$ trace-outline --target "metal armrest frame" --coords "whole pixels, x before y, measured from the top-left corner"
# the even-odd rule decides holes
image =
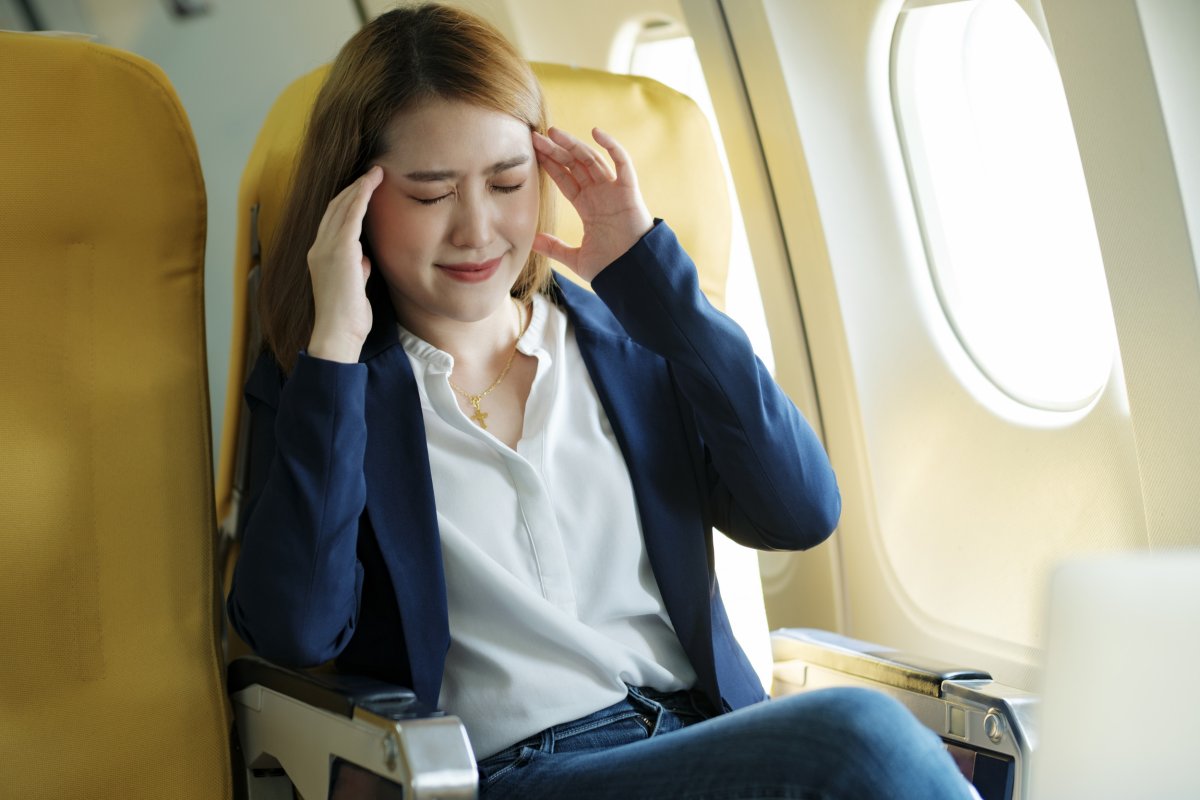
[[[460,720],[421,705],[411,690],[359,676],[309,673],[283,668],[257,657],[244,657],[230,663],[228,686],[234,709],[238,736],[244,757],[249,798],[292,800],[292,784],[305,800],[328,797],[333,761],[340,758],[401,786],[404,798],[476,798],[477,770],[469,741]]]
[[[772,694],[777,696],[833,686],[864,686],[890,694],[911,710],[918,720],[939,735],[948,746],[964,748],[993,761],[979,762],[973,767],[977,789],[981,783],[998,784],[983,797],[1027,799],[1031,762],[1037,747],[1037,731],[1034,717],[1039,698],[1026,691],[995,682],[987,671],[947,664],[816,629],[789,628],[773,631],[774,683]],[[997,777],[985,776],[994,760],[1013,763],[1012,771],[995,770]]]

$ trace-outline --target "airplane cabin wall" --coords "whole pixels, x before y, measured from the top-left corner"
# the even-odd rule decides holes
[[[1200,397],[1200,299],[1194,237],[1200,227],[1196,173],[1200,124],[1195,77],[1199,68],[1200,14],[1195,4],[1169,0],[1111,0],[1099,16],[1091,3],[1074,0],[1043,0],[1049,32],[1060,63],[1088,181],[1126,371],[1150,547],[1196,546],[1200,539],[1200,427],[1191,411]]]
[[[18,14],[16,7],[5,3],[0,3],[0,30],[24,30],[26,22],[24,16]]]
[[[1072,412],[1044,411],[1018,402],[990,382],[967,353],[941,306],[933,283],[903,155],[890,78],[893,38],[905,4],[900,0],[866,0],[822,4],[743,0],[721,3],[775,191],[804,317],[827,441],[846,501],[840,531],[847,634],[989,669],[1004,683],[1034,689],[1043,633],[1042,594],[1048,572],[1061,557],[1108,550],[1144,549],[1168,541],[1155,535],[1164,516],[1174,518],[1171,542],[1195,546],[1200,539],[1193,524],[1198,426],[1190,411],[1200,393],[1192,377],[1200,358],[1192,333],[1200,323],[1193,256],[1180,247],[1183,222],[1165,149],[1155,140],[1153,191],[1137,193],[1136,202],[1113,204],[1126,180],[1136,181],[1144,130],[1115,144],[1105,138],[1117,115],[1154,117],[1159,106],[1149,71],[1131,76],[1106,39],[1100,46],[1091,26],[1128,32],[1105,3],[1105,15],[1085,0],[1045,0],[1053,40],[1071,41],[1073,62],[1057,47],[1113,295],[1120,352],[1113,357],[1110,378],[1091,405]],[[1157,270],[1170,270],[1169,301],[1149,282]],[[1146,231],[1169,235],[1168,241],[1130,240]],[[1129,50],[1145,46],[1135,25],[1137,39],[1119,42]],[[1168,232],[1155,217],[1165,206],[1171,221]],[[1098,109],[1082,122],[1076,110],[1089,105]],[[1150,454],[1143,428],[1156,437]],[[1114,85],[1128,95],[1113,103]],[[1102,214],[1106,201],[1118,213]]]
[[[1194,79],[1200,72],[1200,4],[1190,0],[1138,0],[1137,8],[1161,105],[1188,227],[1193,261],[1200,267],[1197,251],[1200,246],[1200,144],[1200,83]]]

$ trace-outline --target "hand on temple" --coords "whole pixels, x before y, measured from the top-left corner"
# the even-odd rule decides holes
[[[348,363],[356,362],[372,324],[372,309],[366,294],[366,283],[371,271],[370,261],[364,254],[360,239],[370,198],[383,179],[383,169],[375,165],[331,200],[319,225],[315,241],[307,254],[314,301],[314,323],[308,351],[312,356]]]
[[[592,129],[592,136],[608,153],[614,163],[611,167],[597,150],[558,128],[550,128],[548,137],[535,132],[532,136],[539,163],[578,212],[583,223],[584,232],[580,246],[574,247],[549,234],[539,233],[534,243],[534,250],[562,263],[589,283],[610,263],[623,254],[651,229],[653,220],[643,201],[632,162],[627,152],[613,137],[598,128]]]

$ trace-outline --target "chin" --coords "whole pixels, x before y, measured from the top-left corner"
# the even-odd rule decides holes
[[[415,304],[426,314],[463,323],[472,323],[484,321],[498,312],[503,312],[511,302],[509,285],[498,283],[491,287],[470,287],[470,291],[460,292],[451,290],[430,298],[431,302],[419,302]]]

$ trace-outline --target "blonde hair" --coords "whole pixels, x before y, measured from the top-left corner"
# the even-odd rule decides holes
[[[430,4],[394,9],[372,20],[342,47],[313,106],[277,232],[266,253],[259,299],[259,310],[265,343],[286,372],[291,370],[299,350],[307,346],[315,319],[307,255],[329,200],[368,169],[372,161],[386,152],[386,132],[396,115],[432,99],[460,101],[513,116],[540,133],[546,133],[547,113],[542,90],[526,61],[500,32],[481,18],[452,7]],[[549,288],[552,270],[545,257],[532,251],[510,293],[522,302]],[[543,171],[539,175],[541,203],[537,230],[548,231],[553,217],[552,184]],[[389,302],[377,271],[367,283],[372,305]]]

